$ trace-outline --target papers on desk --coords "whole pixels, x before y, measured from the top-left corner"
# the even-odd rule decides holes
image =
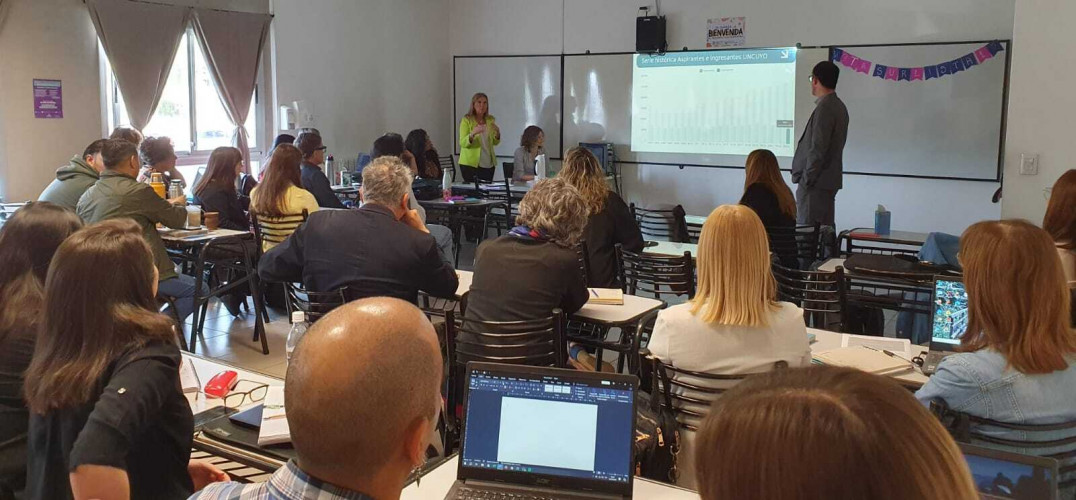
[[[166,236],[170,238],[181,239],[193,236],[197,236],[204,235],[209,233],[208,229],[204,227],[198,227],[200,228],[182,229],[161,228],[158,231],[162,236]]]
[[[911,355],[910,350],[910,339],[905,339],[891,338],[876,336],[869,336],[846,334],[842,334],[841,347],[867,346],[876,350],[887,350],[902,356],[906,359],[910,359]]]
[[[893,375],[912,370],[913,366],[909,361],[896,355],[889,355],[882,351],[861,345],[824,351],[814,354],[813,358],[815,362],[827,365],[849,367],[879,375]]]
[[[260,430],[258,438],[258,446],[265,446],[290,442],[290,429],[286,417],[284,402],[284,386],[270,386],[265,398]]]
[[[191,393],[198,393],[201,389],[200,381],[194,368],[187,358],[183,357],[181,360],[181,364],[179,370],[182,390],[184,394]]]
[[[588,304],[603,305],[624,305],[624,295],[622,289],[600,288],[588,288],[589,295]]]

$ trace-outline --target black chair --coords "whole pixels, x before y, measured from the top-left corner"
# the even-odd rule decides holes
[[[986,443],[984,444],[1004,447],[1038,449],[1061,448],[1065,451],[1050,454],[1040,455],[1058,460],[1060,464],[1059,473],[1061,478],[1076,472],[1076,462],[1072,462],[1076,457],[1076,421],[1053,424],[1036,425],[1026,424],[1014,424],[970,415],[966,413],[950,409],[944,400],[935,399],[930,402],[930,410],[939,419],[956,441],[969,444]],[[1073,430],[1072,436],[1053,440],[1020,440],[996,437],[979,432],[981,426],[986,426],[1013,431],[1025,432],[1029,435],[1045,432]],[[1063,489],[1076,486],[1076,477],[1059,482],[1059,488]]]
[[[686,213],[680,205],[666,209],[651,209],[638,207],[632,202],[628,208],[636,221],[644,238],[649,239],[662,239],[675,242],[687,242],[689,238],[687,225],[685,219]]]
[[[694,223],[685,221],[685,223],[687,234],[687,238],[689,243],[698,244],[701,235],[703,224]]]
[[[813,225],[801,225],[794,228],[766,228],[771,252],[778,257],[783,265],[790,267],[795,263],[797,269],[809,269],[814,262],[821,260],[823,251],[820,235],[820,224]]]
[[[771,269],[777,285],[777,296],[779,300],[790,302],[803,309],[805,324],[810,327],[839,332],[843,330],[845,305],[845,288],[841,286],[844,270],[839,266],[835,272],[817,271],[803,271],[786,267],[774,262]]]
[[[170,315],[174,322],[180,348],[186,351],[190,351],[184,334],[183,325],[183,320],[179,317],[175,302],[175,298],[171,296],[162,294],[159,291],[157,295],[158,306],[161,307],[166,304],[168,305]]]
[[[254,231],[256,244],[256,261],[260,261],[264,245],[268,243],[275,245],[282,243],[286,239],[308,219],[308,211],[304,209],[300,214],[294,214],[271,218],[267,217],[259,218],[255,212],[250,212],[251,225]],[[281,284],[267,283],[261,288],[262,294],[260,299],[264,305],[268,304],[266,297],[273,293],[277,294],[277,300],[284,298],[284,304],[288,304],[287,292],[282,289]],[[267,307],[262,307],[265,323],[270,321]]]
[[[654,356],[644,348],[639,354],[649,367],[649,377],[651,396],[657,396],[661,406],[672,412],[683,428],[692,431],[699,430],[694,422],[698,422],[706,418],[711,404],[722,394],[741,381],[758,373],[732,375],[712,374],[681,369],[665,363]],[[788,365],[783,361],[779,361],[774,364],[774,370],[786,369]]]
[[[304,311],[308,323],[313,323],[336,308],[347,302],[347,287],[328,292],[310,292],[289,282],[286,286],[288,295],[289,318],[292,311]]]
[[[450,310],[445,312],[446,335],[445,340],[447,355],[446,399],[452,421],[462,400],[465,369],[467,362],[489,362],[535,366],[547,366],[563,368],[567,366],[565,331],[565,317],[562,310],[554,309],[548,317],[522,321],[484,321],[462,318],[457,319],[455,312]],[[454,422],[447,427],[458,432],[463,426]],[[446,440],[446,453],[453,447],[452,440]]]
[[[444,171],[449,171],[451,174],[451,180],[455,183],[456,173],[456,168],[453,156],[451,155],[447,155],[445,156],[439,156],[438,159],[440,167]]]
[[[929,320],[932,310],[933,283],[934,275],[914,272],[889,272],[857,268],[854,272],[843,270],[840,281],[845,295],[843,332],[870,335],[883,335],[884,320],[880,318],[882,310],[911,313]],[[874,320],[867,321],[860,318],[870,318],[873,311],[878,311]]]
[[[619,244],[615,247],[619,277],[625,293],[636,295],[646,293],[658,299],[669,296],[686,296],[690,299],[694,297],[696,289],[694,261],[689,251],[680,256],[669,256],[631,252],[623,249]]]
[[[504,191],[496,190],[490,190],[485,194],[486,199],[500,201],[500,204],[489,209],[489,216],[486,222],[485,230],[487,231],[492,224],[496,229],[499,237],[502,233],[502,228],[506,232],[515,226],[515,220],[518,215],[518,202],[513,195],[512,190],[512,175],[514,168],[514,162],[504,162],[502,165],[502,170],[504,174]]]

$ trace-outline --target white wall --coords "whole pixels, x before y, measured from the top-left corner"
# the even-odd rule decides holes
[[[97,42],[96,35],[85,6],[80,0],[3,0],[7,14],[0,25],[0,195],[6,201],[23,201],[36,199],[44,187],[53,179],[56,168],[101,135],[101,113]],[[62,80],[64,118],[60,119],[34,119],[32,82],[34,78]]]
[[[426,128],[441,154],[451,154],[454,133],[448,125],[451,120],[451,109],[444,102],[451,102],[451,59],[448,55],[448,2],[439,0],[395,0],[391,2],[376,0],[281,0],[275,2],[274,36],[276,76],[276,97],[279,105],[302,99],[311,106],[315,115],[314,125],[321,131],[329,151],[339,160],[354,159],[359,152],[368,152],[377,137],[390,130],[405,135],[413,128]]]
[[[1006,39],[1012,37],[1015,0],[908,0],[900,3],[889,0],[817,0],[803,3],[771,0],[731,0],[718,3],[711,0],[663,0],[661,14],[667,16],[669,49],[704,49],[707,17],[746,16],[747,46],[768,46],[890,43]],[[647,2],[616,0],[453,0],[451,13],[452,39],[450,44],[452,55],[568,53],[634,51],[636,9]],[[838,227],[872,226],[875,206],[882,202],[893,212],[894,229],[926,231],[937,230],[958,233],[974,221],[1000,217],[1000,206],[989,202],[997,183],[925,180],[847,175],[844,188],[837,197]],[[742,190],[743,172],[739,170],[707,169],[624,165],[626,198],[640,202],[679,202],[691,213],[706,214],[718,204],[736,202]]]
[[[1072,119],[1076,111],[1076,95],[1072,91],[1072,82],[1076,81],[1076,69],[1072,63],[1076,45],[1072,38],[1072,22],[1076,17],[1076,4],[1070,0],[1019,0],[1016,11],[1014,33],[1015,38],[1010,88],[1006,149],[1005,184],[1002,214],[1007,218],[1024,218],[1040,225],[1047,205],[1042,189],[1050,186],[1068,169],[1076,168],[1076,143],[1072,138],[1074,129]],[[1019,176],[1020,154],[1039,154],[1038,176]]]

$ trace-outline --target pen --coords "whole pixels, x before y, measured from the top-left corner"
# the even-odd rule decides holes
[[[599,298],[599,297],[596,291],[592,289],[587,289],[594,298]]]
[[[888,350],[884,349],[878,349],[873,347],[867,346],[862,346],[875,351],[880,352],[886,355],[892,357],[899,359],[903,361],[912,363],[901,356],[900,356]]]

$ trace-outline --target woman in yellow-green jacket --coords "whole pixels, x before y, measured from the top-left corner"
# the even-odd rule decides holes
[[[459,131],[460,156],[459,160],[460,168],[464,181],[468,183],[474,182],[475,178],[488,182],[492,182],[494,175],[496,163],[496,156],[493,148],[500,143],[500,131],[495,122],[494,117],[488,114],[489,105],[487,96],[483,93],[477,93],[472,97],[469,112],[461,119]]]

